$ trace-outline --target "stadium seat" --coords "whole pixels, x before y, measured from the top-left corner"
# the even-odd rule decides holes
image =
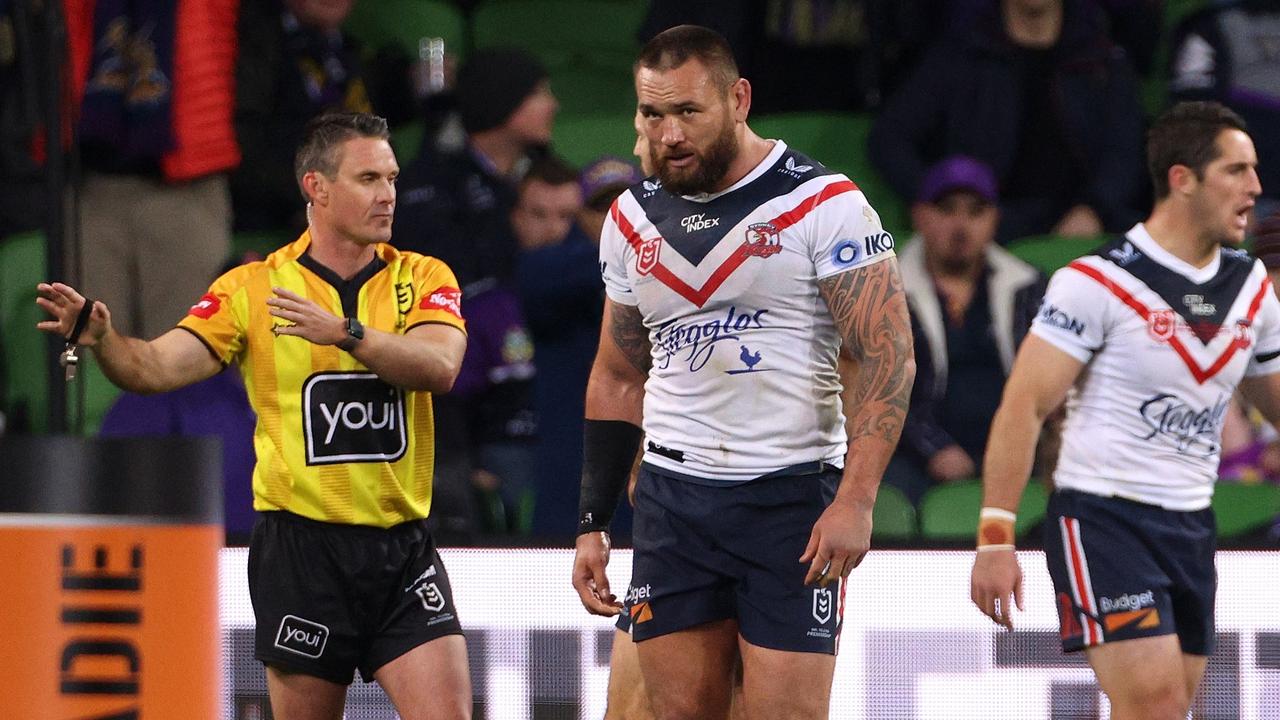
[[[613,155],[629,160],[633,160],[632,150],[635,142],[635,133],[629,116],[609,114],[574,115],[564,114],[557,118],[553,131],[552,146],[559,155],[577,167],[581,167],[602,155]]]
[[[1043,235],[1020,238],[1010,243],[1007,249],[1016,256],[1048,275],[1077,258],[1090,253],[1107,241],[1108,237],[1104,236],[1094,237],[1065,237],[1053,235]]]
[[[35,329],[35,323],[42,319],[44,314],[35,303],[35,285],[46,279],[45,239],[42,233],[35,232],[10,236],[0,241],[0,337],[3,344],[3,365],[6,396],[4,405],[11,414],[25,416],[31,431],[44,431],[47,427],[47,374],[51,366],[44,335]]]
[[[552,87],[565,113],[621,113],[628,121],[634,112],[634,93],[630,68],[639,49],[637,34],[649,5],[643,0],[487,0],[475,9],[472,20],[472,35],[475,48],[502,46],[522,48],[540,59],[550,74]]]
[[[899,541],[914,540],[918,535],[916,510],[901,491],[894,487],[882,484],[878,491],[876,502],[873,511],[873,525],[872,536],[876,539]]]
[[[1280,486],[1269,484],[1246,484],[1224,481],[1216,485],[1212,502],[1212,506],[1217,522],[1219,537],[1225,539],[1241,536],[1265,527],[1280,515]]]
[[[880,177],[871,164],[866,154],[867,138],[872,122],[872,116],[848,113],[786,113],[751,117],[749,124],[755,132],[763,137],[782,139],[791,147],[834,170],[844,173],[860,187],[879,215],[886,229],[897,238],[904,240],[911,234],[906,205]]]
[[[921,500],[919,511],[921,534],[924,539],[948,542],[971,542],[976,536],[979,512],[982,506],[982,484],[977,479],[932,487]],[[1033,478],[1027,485],[1020,503],[1014,532],[1022,538],[1044,519],[1047,496],[1043,483]]]
[[[345,25],[345,30],[360,41],[371,54],[387,44],[398,46],[411,57],[417,58],[419,39],[439,36],[444,39],[446,52],[462,60],[470,46],[465,18],[457,7],[445,0],[367,0],[356,3]]]

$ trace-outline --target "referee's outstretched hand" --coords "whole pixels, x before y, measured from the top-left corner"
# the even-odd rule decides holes
[[[606,567],[609,559],[610,541],[608,534],[602,531],[582,533],[577,539],[573,573],[573,585],[578,594],[583,605],[590,613],[603,616],[615,616],[621,611],[622,605],[611,591],[606,574]]]
[[[38,322],[36,326],[41,331],[58,335],[63,338],[69,337],[87,299],[69,285],[56,283],[38,283],[36,303],[54,319]],[[110,327],[110,315],[105,303],[95,301],[88,321],[76,340],[77,344],[89,347],[97,344]]]

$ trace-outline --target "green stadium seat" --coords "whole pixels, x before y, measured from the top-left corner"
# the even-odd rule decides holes
[[[633,159],[632,151],[635,143],[635,132],[629,115],[606,114],[577,115],[563,114],[557,118],[554,126],[552,146],[559,155],[577,167],[581,167],[602,155],[613,155],[629,160]]]
[[[882,484],[879,488],[875,505],[873,509],[873,538],[896,541],[908,541],[916,538],[918,534],[916,510],[906,496],[897,488]]]
[[[850,177],[864,193],[879,215],[886,229],[896,237],[904,240],[911,234],[907,206],[877,173],[866,156],[867,138],[872,122],[872,116],[850,113],[787,113],[753,116],[748,122],[755,132],[763,137],[781,139],[798,151],[825,165]]]
[[[443,0],[364,0],[356,3],[345,25],[345,30],[360,41],[371,54],[386,45],[396,45],[413,58],[417,58],[419,39],[439,36],[444,39],[446,52],[462,60],[470,46],[466,21],[461,11],[450,2]]]
[[[1013,254],[1048,275],[1077,258],[1090,253],[1108,240],[1108,236],[1090,237],[1067,237],[1052,235],[1044,235],[1020,238],[1010,243],[1007,249]]]
[[[48,374],[51,368],[45,336],[35,328],[35,324],[44,318],[44,312],[35,304],[37,283],[46,280],[45,238],[42,233],[35,232],[10,236],[0,241],[0,335],[4,348],[4,384],[6,391],[5,406],[13,415],[24,414],[33,432],[43,432],[47,427],[48,400],[47,395]]]
[[[234,233],[232,237],[231,249],[233,257],[240,257],[247,252],[256,252],[264,256],[264,257],[282,246],[296,240],[296,235],[283,231],[250,231]]]
[[[565,113],[623,113],[628,121],[635,111],[631,67],[639,48],[637,34],[649,4],[643,0],[487,0],[475,9],[472,19],[472,35],[475,48],[504,46],[522,48],[540,59],[550,74],[552,87]]]
[[[1240,536],[1261,529],[1280,516],[1280,486],[1268,484],[1246,484],[1224,481],[1216,485],[1212,502],[1212,506],[1217,523],[1219,537],[1226,539]]]
[[[425,129],[425,123],[419,119],[405,123],[391,130],[390,141],[398,162],[402,168],[406,166],[419,156],[424,139]]]
[[[921,500],[919,512],[921,535],[924,539],[951,542],[963,542],[975,540],[979,515],[982,505],[982,483],[976,479],[932,487]],[[1014,533],[1022,538],[1044,520],[1047,496],[1043,483],[1033,478],[1027,485],[1020,502]]]

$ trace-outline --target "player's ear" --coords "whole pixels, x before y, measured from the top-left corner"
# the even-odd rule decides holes
[[[302,178],[302,185],[305,193],[312,203],[322,205],[326,205],[328,201],[328,185],[327,180],[322,173],[313,170],[304,174]]]

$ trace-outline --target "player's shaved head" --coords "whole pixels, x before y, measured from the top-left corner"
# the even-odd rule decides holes
[[[663,72],[681,67],[692,58],[700,61],[718,87],[727,88],[740,78],[739,71],[730,46],[725,38],[711,29],[695,25],[680,25],[661,32],[648,41],[642,49],[635,64],[636,71],[642,68]]]

